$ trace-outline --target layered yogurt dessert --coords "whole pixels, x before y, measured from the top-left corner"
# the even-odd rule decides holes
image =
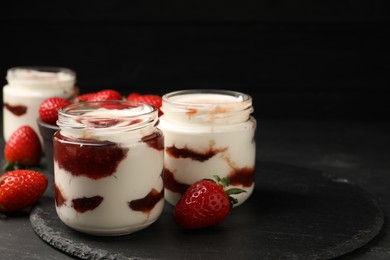
[[[164,132],[165,140],[164,176],[165,190],[165,197],[168,202],[174,205],[191,184],[203,178],[213,179],[213,175],[217,175],[222,178],[229,177],[230,181],[230,188],[235,187],[243,189],[245,193],[234,195],[238,201],[237,206],[243,203],[251,194],[254,188],[255,154],[256,150],[255,139],[256,121],[251,115],[253,110],[251,97],[243,93],[221,90],[185,90],[169,93],[163,96],[163,104],[161,110],[165,113],[160,119],[159,127]]]
[[[76,76],[72,70],[66,68],[52,67],[16,67],[8,70],[6,77],[8,84],[3,87],[3,130],[5,142],[7,141],[12,133],[21,126],[26,124],[30,126],[38,133],[38,129],[36,121],[38,117],[39,106],[44,99],[51,97],[60,97],[69,99],[77,95],[78,90],[75,86]]]
[[[53,142],[54,154],[54,166],[56,211],[60,219],[67,225],[82,232],[98,235],[117,235],[128,234],[144,228],[155,222],[162,212],[164,201],[164,189],[162,177],[164,138],[162,133],[156,126],[158,118],[156,109],[148,105],[126,101],[102,101],[98,102],[88,102],[70,105],[60,110],[58,124],[61,130],[55,134]]]

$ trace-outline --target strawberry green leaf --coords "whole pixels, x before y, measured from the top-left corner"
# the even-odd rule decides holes
[[[213,175],[213,176],[217,183],[219,183],[221,180],[221,178],[217,175]]]
[[[221,178],[217,175],[213,175],[214,178],[219,185],[224,188],[228,186],[229,186],[229,182],[230,182],[228,177]]]
[[[231,188],[227,190],[226,191],[227,195],[230,195],[228,196],[235,194],[239,194],[247,191],[244,190],[239,188]]]
[[[222,185],[224,187],[230,186],[229,185],[230,182],[228,177],[225,177],[220,180],[220,185]]]

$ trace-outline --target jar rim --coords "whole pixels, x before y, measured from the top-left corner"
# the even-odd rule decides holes
[[[213,89],[191,89],[172,92],[164,95],[161,109],[164,113],[163,117],[167,120],[183,123],[190,122],[193,124],[214,124],[212,125],[231,123],[235,123],[247,121],[253,111],[251,96],[237,91]]]
[[[48,83],[54,82],[69,83],[74,83],[76,78],[76,72],[68,68],[63,67],[39,66],[19,66],[17,67],[13,67],[8,69],[6,78],[9,83],[16,82],[28,82],[35,83],[33,82]]]
[[[188,89],[186,90],[180,90],[168,93],[162,96],[163,102],[164,102],[180,106],[202,107],[210,105],[214,106],[221,105],[225,105],[239,103],[247,102],[251,104],[252,100],[251,96],[247,94],[241,92],[229,90],[211,89]],[[203,102],[183,101],[173,100],[171,99],[178,96],[193,95],[205,95],[203,94],[210,95],[224,95],[222,96],[237,98],[230,100],[227,104],[226,101],[214,102]]]
[[[82,102],[68,105],[59,109],[57,125],[62,129],[92,129],[95,131],[104,131],[108,129],[118,129],[129,128],[133,130],[145,127],[158,120],[157,112],[158,112],[156,107],[143,103],[124,100],[107,100],[105,101],[98,101]],[[110,111],[115,113],[107,112]]]

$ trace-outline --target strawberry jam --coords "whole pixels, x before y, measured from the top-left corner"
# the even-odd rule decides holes
[[[66,200],[66,199],[62,193],[60,189],[56,184],[55,186],[55,202],[57,207],[60,207],[65,204]]]
[[[13,114],[13,115],[18,116],[24,115],[27,111],[27,107],[23,105],[11,105],[7,103],[4,103],[4,107]]]
[[[181,195],[185,193],[185,192],[189,187],[190,185],[182,183],[181,183],[175,179],[174,175],[169,169],[165,168],[164,169],[163,177],[164,181],[164,184],[165,188],[173,192],[175,192],[181,194]]]
[[[54,152],[54,159],[58,164],[59,168],[64,169],[74,176],[80,176],[82,175],[94,179],[100,179],[114,174],[120,162],[126,157],[128,150],[120,147],[115,143],[107,141],[99,141],[84,139],[74,139],[62,136],[60,132],[57,132],[54,136],[53,142]]]
[[[162,176],[163,169],[164,137],[161,131],[156,128],[158,117],[157,109],[146,104],[127,101],[94,101],[73,104],[59,109],[59,118],[57,123],[61,130],[54,134],[53,144],[54,177],[56,189],[56,210],[60,220],[70,227],[82,232],[97,235],[119,235],[128,234],[147,227],[155,221],[161,214],[164,204],[164,188]]]
[[[103,200],[103,197],[96,195],[98,196],[78,198],[72,200],[72,205],[75,210],[80,213],[83,213],[89,210],[93,210],[100,205]]]
[[[145,197],[128,202],[128,206],[133,210],[137,211],[141,211],[145,213],[149,213],[155,206],[160,200],[164,198],[164,190],[163,188],[160,192],[156,191],[158,190],[152,189]]]
[[[243,167],[245,168],[235,169],[228,175],[230,181],[230,185],[236,186],[241,185],[244,187],[249,187],[253,185],[254,183],[254,168],[250,167]]]
[[[190,159],[202,162],[208,160],[214,156],[218,153],[220,153],[226,151],[226,147],[225,149],[215,149],[211,147],[208,150],[204,151],[197,151],[193,149],[191,149],[186,146],[183,148],[178,148],[174,145],[166,148],[166,153],[171,156],[177,158],[190,158]]]
[[[162,132],[159,130],[158,130],[154,132],[153,133],[142,138],[142,141],[149,145],[151,147],[159,151],[163,151],[164,147],[164,141]]]

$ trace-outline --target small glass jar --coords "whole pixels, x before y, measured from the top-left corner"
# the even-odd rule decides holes
[[[224,90],[184,90],[164,94],[162,108],[164,114],[160,118],[159,128],[163,131],[165,139],[164,177],[165,191],[165,197],[168,202],[174,205],[189,186],[198,180],[206,178],[213,179],[214,174],[220,177],[230,177],[230,186],[245,189],[244,193],[233,195],[238,201],[237,206],[244,202],[251,194],[254,188],[255,155],[256,151],[255,140],[256,120],[250,115],[253,111],[251,96],[239,92]]]
[[[38,129],[36,121],[39,115],[39,107],[43,100],[50,97],[61,97],[66,99],[70,99],[76,95],[79,89],[75,87],[76,76],[74,71],[66,68],[54,67],[16,67],[8,70],[6,77],[8,84],[3,87],[3,130],[5,142],[7,141],[12,133],[17,129],[23,125],[29,125],[38,133]]]
[[[164,202],[164,189],[162,176],[164,140],[162,132],[156,128],[158,118],[157,109],[146,104],[124,101],[97,101],[73,104],[60,109],[57,123],[60,128],[53,137],[54,176],[55,186],[55,201],[57,214],[63,223],[81,232],[98,235],[119,235],[128,234],[145,228],[157,220],[163,210]]]

